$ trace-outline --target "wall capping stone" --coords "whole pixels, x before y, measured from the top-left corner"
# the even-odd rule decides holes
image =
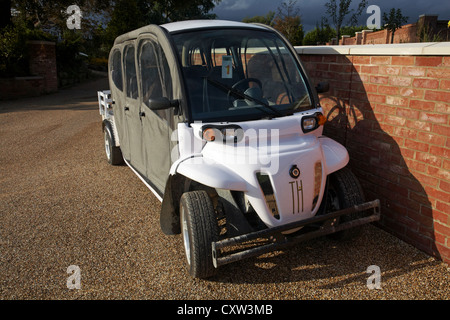
[[[387,44],[369,45],[362,45],[318,46],[298,46],[294,48],[298,54],[311,54],[334,55],[391,55],[450,55],[450,42],[424,42],[422,43]]]

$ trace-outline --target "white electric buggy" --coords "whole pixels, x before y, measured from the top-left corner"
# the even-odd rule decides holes
[[[116,38],[109,59],[109,90],[98,93],[108,162],[113,165],[126,163],[161,201],[160,226],[166,235],[182,234],[189,272],[193,277],[204,278],[212,276],[221,265],[280,249],[317,237],[327,235],[343,238],[355,236],[364,224],[379,220],[379,200],[365,202],[360,185],[348,167],[349,155],[343,146],[322,134],[325,118],[316,93],[328,91],[328,83],[322,83],[312,86],[294,49],[282,35],[268,26],[216,20],[199,20],[147,26]]]

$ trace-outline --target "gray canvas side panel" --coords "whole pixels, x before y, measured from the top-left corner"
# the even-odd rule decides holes
[[[142,135],[145,152],[145,162],[147,178],[163,193],[172,162],[171,155],[172,148],[176,148],[178,143],[170,141],[172,134],[178,120],[174,116],[174,109],[154,111],[149,108],[148,99],[165,97],[170,100],[181,99],[181,95],[179,73],[176,60],[169,42],[164,31],[157,26],[149,26],[145,28],[145,34],[140,35],[137,40],[138,50],[137,56],[141,90],[141,111],[145,112],[145,116],[142,120]]]
[[[166,110],[154,111],[149,108],[148,97],[151,87],[157,83],[151,79],[163,78],[171,82],[165,81],[159,89],[162,93],[161,97],[166,97],[172,100],[178,100],[183,104],[183,92],[180,72],[175,54],[172,50],[171,43],[166,32],[158,26],[151,25],[130,32],[121,36],[116,39],[114,48],[111,52],[111,58],[114,49],[119,49],[122,57],[122,66],[123,86],[122,90],[114,85],[114,74],[110,73],[110,87],[113,92],[113,99],[117,102],[114,106],[122,151],[126,160],[147,180],[162,194],[167,180],[172,162],[171,155],[173,149],[177,153],[178,141],[172,141],[171,137],[179,122],[185,121],[184,114],[176,115],[173,108]],[[154,65],[141,56],[141,44],[148,39],[152,39],[159,49]],[[134,53],[127,54],[130,45],[134,46]],[[164,56],[166,60],[163,64],[160,56]],[[159,67],[164,64],[164,68]]]
[[[131,41],[124,44],[123,58],[125,81],[124,91],[126,112],[125,113],[129,138],[130,154],[130,163],[139,172],[145,172],[145,153],[143,152],[142,141],[142,132],[139,85],[140,79],[137,71],[136,56],[136,50],[135,41]]]
[[[112,48],[109,59],[109,67],[108,71],[109,77],[109,85],[114,103],[113,106],[114,117],[117,133],[119,136],[121,150],[124,158],[130,161],[130,153],[129,148],[128,133],[125,115],[125,101],[123,91],[124,76],[122,64],[122,46],[119,45]]]

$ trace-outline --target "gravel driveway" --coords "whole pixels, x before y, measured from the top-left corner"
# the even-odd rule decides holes
[[[366,226],[362,237],[353,242],[341,243],[325,238],[307,242],[297,247],[228,265],[221,268],[219,275],[207,281],[191,279],[186,273],[181,236],[166,236],[159,230],[159,217],[160,203],[127,166],[110,167],[105,158],[96,91],[109,88],[105,78],[45,96],[0,103],[0,299],[284,299],[450,299],[449,267],[373,226]],[[365,272],[370,265],[379,266],[381,273],[381,289],[368,290],[367,281],[371,274]],[[81,289],[68,290],[68,266],[79,266]]]

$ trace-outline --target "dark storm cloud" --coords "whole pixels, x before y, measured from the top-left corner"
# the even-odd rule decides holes
[[[393,8],[401,8],[403,15],[408,16],[408,23],[412,23],[416,22],[420,14],[438,14],[440,20],[450,20],[450,1],[446,0],[428,0],[424,1],[398,0],[368,0],[369,5],[378,5],[382,12],[386,12]],[[216,7],[214,11],[218,16],[219,19],[223,19],[239,21],[246,17],[252,17],[258,15],[265,15],[270,11],[275,11],[283,1],[279,0],[222,0],[222,2]],[[300,9],[303,26],[306,31],[310,30],[315,27],[316,23],[321,21],[322,17],[326,16],[325,7],[326,0],[297,0],[297,5]],[[361,16],[359,24],[364,26],[370,14],[364,12]],[[353,0],[352,7],[356,8],[360,0]]]

